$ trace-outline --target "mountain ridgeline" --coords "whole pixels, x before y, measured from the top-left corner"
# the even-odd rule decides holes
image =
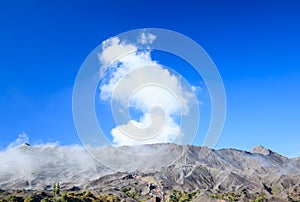
[[[45,190],[51,191],[53,183],[60,182],[62,190],[87,190],[114,195],[119,198],[128,198],[132,201],[145,201],[154,196],[160,198],[170,197],[179,193],[194,193],[191,197],[193,201],[213,201],[218,200],[231,201],[241,201],[256,200],[259,196],[262,200],[277,201],[300,201],[300,159],[290,159],[261,146],[254,147],[251,152],[233,149],[224,149],[216,150],[205,147],[189,146],[183,146],[172,144],[158,144],[135,147],[122,147],[128,150],[148,149],[163,147],[163,155],[157,154],[158,158],[144,158],[144,162],[139,162],[135,159],[125,159],[119,154],[118,159],[111,158],[118,165],[118,170],[111,169],[102,165],[94,159],[81,147],[39,146],[24,145],[9,149],[0,153],[0,190],[27,190],[36,191]],[[97,151],[100,158],[117,156],[108,148],[102,148]]]

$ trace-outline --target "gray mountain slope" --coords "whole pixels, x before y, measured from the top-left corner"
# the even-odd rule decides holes
[[[169,195],[172,190],[202,193],[197,195],[195,201],[201,201],[213,194],[234,192],[241,194],[240,200],[253,199],[260,193],[271,200],[276,201],[284,201],[290,198],[299,199],[300,189],[300,162],[296,159],[290,159],[261,146],[257,146],[250,152],[233,149],[226,149],[214,150],[206,147],[188,146],[182,146],[171,144],[158,144],[152,145],[139,146],[138,149],[147,149],[163,147],[162,154],[157,154],[157,158],[140,158],[143,162],[137,162],[135,158],[123,159],[121,154],[116,155],[108,148],[98,149],[96,155],[110,157],[113,161],[119,164],[119,170],[112,170],[102,165],[93,159],[86,151],[79,147],[40,146],[32,147],[28,145],[23,145],[0,153],[0,189],[5,190],[20,189],[41,190],[46,189],[50,190],[53,183],[60,182],[63,189],[69,189],[76,185],[81,189],[96,190],[107,193],[111,193],[123,197],[122,189],[130,187],[133,192],[140,193],[141,197],[145,196],[150,193],[156,195]],[[139,152],[136,147],[122,147],[124,149]],[[151,183],[155,188],[150,189]]]

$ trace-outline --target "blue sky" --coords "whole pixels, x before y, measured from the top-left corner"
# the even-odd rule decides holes
[[[284,154],[292,157],[300,155],[300,89],[300,25],[300,1],[230,1],[169,1],[157,2],[128,0],[124,1],[1,1],[0,6],[0,110],[0,148],[4,148],[24,131],[30,138],[30,142],[41,143],[59,141],[61,145],[80,144],[72,119],[72,90],[76,75],[86,56],[105,39],[132,29],[154,27],[173,30],[186,35],[197,42],[206,50],[217,66],[224,82],[227,95],[227,117],[223,133],[216,148],[231,147],[248,150],[260,144]]]

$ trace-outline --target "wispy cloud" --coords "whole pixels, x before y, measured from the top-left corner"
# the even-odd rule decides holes
[[[10,149],[8,148],[13,148],[17,146],[21,145],[25,143],[29,143],[29,138],[25,132],[21,132],[23,133],[19,134],[18,138],[14,141],[9,144],[7,148]]]
[[[152,34],[144,32],[142,32],[139,39],[138,38],[138,42],[142,44],[143,45],[152,44],[156,38],[156,36]]]

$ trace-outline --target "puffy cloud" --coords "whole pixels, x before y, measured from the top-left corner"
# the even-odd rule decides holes
[[[120,58],[124,56],[129,52],[135,52],[137,51],[137,47],[133,45],[129,44],[121,43],[119,39],[120,38],[114,37],[116,38],[111,38],[103,42],[102,45],[103,50],[104,50],[98,57],[104,68],[101,68],[100,71],[100,77],[104,73],[108,66],[112,64],[116,58]]]
[[[150,53],[148,52],[141,52],[139,53],[135,52],[135,53],[124,56],[117,61],[109,67],[102,66],[101,70],[99,71],[104,73],[104,72],[108,68],[110,68],[110,72],[112,72],[107,82],[102,84],[100,87],[101,92],[100,93],[101,99],[106,100],[110,99],[112,96],[119,82],[129,73],[136,69],[150,65],[155,65],[156,63],[157,62],[151,60]],[[103,54],[106,55],[106,49],[104,49],[102,54],[98,57],[103,57]],[[106,61],[110,59],[103,58],[102,60]],[[131,83],[135,83],[132,80]],[[124,90],[126,91],[127,86]]]
[[[151,58],[150,51],[140,51],[137,44],[122,42],[117,38],[113,38],[103,43],[103,51],[99,55],[99,59],[102,65],[100,71],[104,77],[100,85],[100,98],[103,100],[113,101],[119,103],[119,107],[125,109],[132,108],[143,113],[139,120],[129,120],[124,124],[117,123],[118,125],[112,129],[111,134],[116,145],[134,145],[141,144],[174,142],[179,140],[183,135],[178,121],[178,117],[189,114],[190,98],[193,94],[192,90],[184,86],[179,76],[171,73],[168,69],[159,64]],[[150,34],[142,33],[138,42],[144,45],[152,43],[156,37]],[[162,109],[164,113],[156,113],[153,109],[156,107]],[[113,58],[119,58],[114,62]],[[105,66],[112,62],[114,63],[108,66]]]
[[[162,116],[158,114],[154,115],[146,112],[139,122],[132,120],[128,123],[124,125],[120,125],[112,129],[111,133],[113,137],[113,143],[117,145],[135,145],[144,144],[165,143],[171,143],[179,140],[182,136],[181,132],[180,127],[177,123],[175,123],[173,118],[169,117]],[[164,123],[164,127],[160,127],[160,123]],[[156,123],[152,124],[151,122],[156,119]]]

